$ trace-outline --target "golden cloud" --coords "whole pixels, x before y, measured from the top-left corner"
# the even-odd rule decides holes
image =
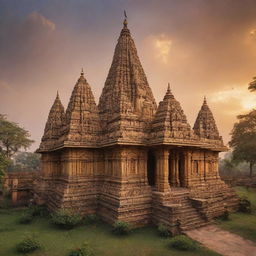
[[[33,23],[38,24],[53,31],[54,31],[56,27],[55,23],[45,17],[39,13],[37,12],[33,12],[29,14],[27,18],[27,21]]]

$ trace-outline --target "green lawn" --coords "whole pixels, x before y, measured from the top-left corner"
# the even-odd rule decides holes
[[[256,242],[256,189],[254,188],[250,188],[248,189],[244,187],[236,187],[235,189],[237,193],[240,197],[246,197],[251,201],[253,213],[251,214],[239,213],[235,213],[230,215],[230,221],[219,221],[218,223],[220,227],[229,231],[237,234],[243,237],[251,240]]]
[[[194,255],[209,256],[219,255],[204,248],[199,249],[194,252],[180,252],[175,250],[171,250],[167,247],[168,239],[160,238],[157,233],[155,228],[149,227],[136,230],[130,235],[126,237],[116,237],[111,234],[111,227],[105,224],[89,225],[81,226],[69,231],[60,230],[53,226],[48,219],[38,217],[30,224],[26,225],[18,224],[18,220],[23,211],[19,210],[2,210],[0,213],[0,256],[10,256],[19,255],[15,250],[15,245],[23,238],[26,233],[34,233],[43,246],[44,247],[40,250],[29,255],[46,256],[66,256],[70,250],[70,249],[78,247],[87,240],[91,246],[95,251],[95,255],[106,256],[180,256],[190,256]]]

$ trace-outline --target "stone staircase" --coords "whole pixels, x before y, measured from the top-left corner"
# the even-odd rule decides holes
[[[181,188],[177,188],[179,189],[172,189],[170,196],[167,202],[165,202],[165,205],[171,207],[171,205],[175,204],[175,205],[179,204],[178,211],[178,216],[177,214],[180,223],[180,227],[181,231],[186,231],[192,229],[198,228],[209,224],[209,221],[206,220],[194,206],[193,206],[189,196],[190,196],[190,191],[187,189]]]

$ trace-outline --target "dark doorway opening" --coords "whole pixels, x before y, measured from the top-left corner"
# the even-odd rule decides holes
[[[148,184],[151,186],[155,186],[155,175],[156,163],[156,159],[154,153],[150,150],[149,149],[147,156],[147,170]]]

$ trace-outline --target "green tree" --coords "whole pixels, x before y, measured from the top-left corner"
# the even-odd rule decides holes
[[[253,81],[249,83],[248,89],[253,92],[254,91],[256,91],[256,77],[253,77]]]
[[[252,110],[250,113],[243,115],[239,115],[238,118],[238,122],[234,124],[234,126],[231,133],[231,140],[229,144],[233,149],[233,160],[239,162],[245,161],[250,164],[249,165],[250,171],[250,176],[252,176],[253,170],[253,166],[255,165],[256,161],[256,110]]]
[[[13,158],[13,162],[8,169],[10,171],[38,171],[40,167],[40,154],[29,152],[20,152],[16,154],[15,155]]]
[[[5,116],[1,115],[0,116],[0,149],[7,158],[10,159],[18,150],[22,149],[22,148],[26,150],[34,141],[30,139],[29,140],[30,135],[28,131],[22,128],[16,123],[8,121]]]
[[[6,156],[2,153],[0,151],[0,186],[2,183],[3,179],[5,175],[6,170],[9,164],[10,164],[10,160],[8,160]]]

